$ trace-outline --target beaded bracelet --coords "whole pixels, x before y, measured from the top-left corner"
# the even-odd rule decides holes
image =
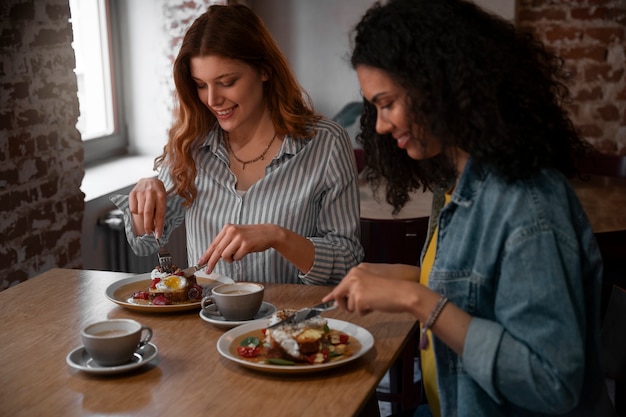
[[[427,348],[429,344],[427,334],[428,329],[432,326],[440,314],[443,308],[446,304],[448,302],[448,298],[442,295],[439,299],[437,304],[433,311],[422,328],[420,334],[419,348],[423,350]]]

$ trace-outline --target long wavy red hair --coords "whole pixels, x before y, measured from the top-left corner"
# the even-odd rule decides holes
[[[198,97],[195,82],[191,79],[190,62],[192,57],[218,56],[241,61],[269,75],[264,87],[264,95],[276,132],[281,135],[289,134],[296,138],[309,139],[314,136],[313,125],[320,117],[314,110],[310,97],[297,82],[285,58],[261,20],[245,5],[213,5],[193,23],[184,36],[181,48],[175,61],[173,73],[178,101],[176,118],[169,132],[169,138],[162,154],[155,159],[155,168],[167,165],[174,185],[168,192],[175,192],[183,198],[185,207],[191,205],[197,196],[195,181],[197,171],[193,158],[192,149],[198,142],[203,140],[215,124],[217,120]]]

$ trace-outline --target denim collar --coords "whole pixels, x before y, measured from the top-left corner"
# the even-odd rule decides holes
[[[459,180],[458,185],[453,192],[451,201],[460,206],[466,207],[470,207],[478,194],[484,186],[485,181],[489,174],[489,172],[485,165],[470,157],[467,162]]]

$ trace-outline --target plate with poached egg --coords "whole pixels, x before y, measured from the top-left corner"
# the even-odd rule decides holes
[[[168,304],[156,304],[146,299],[134,298],[135,294],[148,291],[153,283],[151,273],[146,273],[116,281],[108,286],[105,291],[106,297],[111,301],[127,309],[145,312],[158,313],[163,313],[176,312],[200,309],[202,296],[195,301],[186,301],[172,302]],[[196,281],[203,289],[203,296],[207,294],[210,289],[217,285],[224,283],[230,283],[235,282],[230,278],[217,273],[205,274],[200,274],[196,273]],[[179,277],[171,276],[161,282],[159,291],[177,290],[186,286],[186,282],[184,277]]]

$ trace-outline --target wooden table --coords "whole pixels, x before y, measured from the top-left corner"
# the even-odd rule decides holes
[[[589,219],[595,234],[609,232],[626,231],[626,178],[592,176],[589,181],[584,181],[576,178],[570,181]]]
[[[319,373],[287,376],[263,373],[242,367],[220,356],[216,348],[217,339],[226,331],[200,319],[198,311],[162,315],[128,310],[105,298],[105,289],[116,280],[131,276],[125,273],[54,269],[0,293],[0,333],[3,339],[0,349],[0,414],[8,416],[79,416],[112,414],[130,416],[310,416],[314,417],[351,416],[359,412],[416,327],[416,320],[408,314],[398,315],[376,313],[361,317],[337,310],[324,314],[328,317],[348,321],[365,328],[373,334],[375,341],[374,348],[365,355],[351,363]],[[159,358],[141,368],[124,375],[95,376],[75,370],[66,364],[66,355],[80,344],[79,329],[87,324],[105,318],[131,318],[151,326],[155,332],[152,341],[159,349]],[[267,284],[265,300],[279,308],[302,307],[316,303],[330,291],[328,287],[282,284]]]

